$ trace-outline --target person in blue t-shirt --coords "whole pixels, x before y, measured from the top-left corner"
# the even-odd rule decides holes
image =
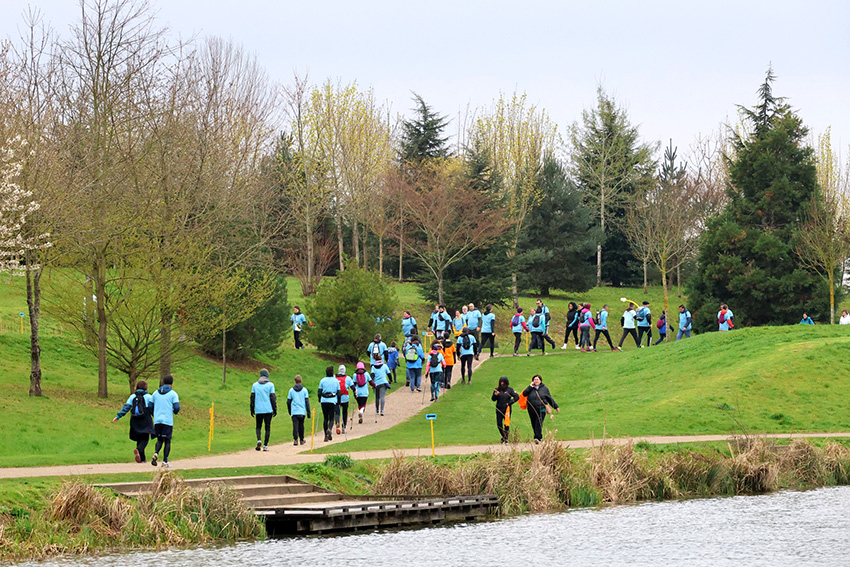
[[[527,356],[530,356],[533,349],[540,348],[544,356],[545,354],[545,342],[543,338],[546,328],[545,318],[544,314],[540,312],[536,309],[532,309],[531,313],[528,320],[529,325],[528,325],[531,335],[531,339],[528,350]]]
[[[289,390],[287,398],[287,408],[292,420],[294,445],[305,444],[305,429],[304,425],[306,418],[311,412],[310,408],[309,393],[302,383],[302,378],[299,374],[294,377],[294,386]]]
[[[807,313],[803,313],[802,318],[799,324],[801,324],[814,325],[815,324],[813,320]]]
[[[304,349],[304,346],[300,339],[300,335],[304,325],[307,324],[307,320],[305,316],[301,311],[299,306],[294,306],[294,312],[290,318],[294,335],[295,349]]]
[[[544,318],[545,322],[545,329],[542,335],[542,339],[550,343],[552,349],[556,349],[556,345],[553,339],[552,340],[548,333],[548,329],[551,323],[551,315],[548,307],[543,303],[541,299],[537,299],[536,303],[537,305],[537,312],[542,314]]]
[[[485,307],[485,311],[482,316],[481,329],[481,343],[479,347],[479,353],[484,350],[489,341],[490,349],[490,357],[494,357],[495,339],[495,315],[492,311],[493,305],[489,304]]]
[[[610,336],[607,323],[608,315],[608,308],[607,304],[603,304],[601,311],[597,315],[597,322],[595,328],[595,334],[593,346],[593,350],[596,351],[596,346],[600,335],[604,335],[606,338],[612,351],[618,350],[613,345]]]
[[[331,441],[336,409],[340,399],[340,383],[334,375],[334,371],[332,366],[328,366],[326,369],[325,377],[320,380],[318,387],[318,398],[320,402],[323,415],[323,427],[325,434],[324,442]]]
[[[251,416],[256,418],[256,433],[257,439],[256,450],[269,451],[270,427],[272,418],[277,415],[277,407],[275,389],[274,385],[269,378],[269,373],[267,369],[260,369],[258,381],[253,384],[250,399],[250,404]],[[261,435],[263,423],[265,426],[265,433],[264,442],[261,443]]]
[[[647,346],[651,346],[652,332],[652,325],[650,305],[648,301],[643,301],[641,307],[637,312],[635,316],[637,323],[637,336],[638,348],[643,348],[642,339],[644,334],[647,334]]]
[[[479,360],[481,337],[480,333],[481,331],[482,315],[472,302],[468,306],[469,310],[466,316],[466,321],[469,332],[475,339],[475,349],[474,356],[475,360]]]
[[[688,309],[682,304],[679,305],[679,327],[676,340],[680,340],[683,336],[689,338],[691,337],[693,321],[692,316]]]
[[[476,351],[476,339],[467,326],[463,331],[457,341],[456,346],[460,355],[462,384],[467,382],[471,384],[472,375],[473,373],[472,366],[474,355]]]
[[[421,378],[423,365],[425,361],[425,354],[418,337],[413,337],[410,344],[406,348],[403,354],[406,362],[406,379],[412,393],[421,391]]]
[[[376,409],[376,421],[378,415],[383,416],[385,407],[386,393],[390,388],[390,374],[387,366],[383,364],[382,360],[378,360],[373,362],[371,369],[372,385],[375,391],[376,401],[375,399]]]
[[[146,462],[145,450],[149,441],[155,434],[152,418],[153,409],[152,404],[152,396],[147,391],[148,386],[146,381],[141,380],[136,383],[136,391],[128,399],[113,419],[112,423],[117,423],[120,418],[130,412],[130,428],[129,435],[130,439],[136,442],[136,449],[134,449],[134,457],[137,464]]]
[[[179,396],[172,388],[173,378],[170,374],[163,378],[163,385],[152,396],[151,401],[153,413],[155,434],[157,438],[154,455],[151,461],[151,466],[157,466],[160,450],[164,449],[162,466],[166,468],[170,467],[169,460],[173,430],[173,417],[180,412]]]

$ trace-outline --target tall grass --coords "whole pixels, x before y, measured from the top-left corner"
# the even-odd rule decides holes
[[[764,493],[786,487],[807,488],[850,483],[850,449],[833,441],[820,448],[805,440],[796,440],[790,446],[780,447],[762,438],[749,439],[727,454],[714,450],[703,452],[684,450],[661,454],[637,449],[632,444],[618,445],[607,443],[585,451],[567,449],[548,436],[541,444],[528,453],[515,449],[508,452],[481,454],[442,464],[427,458],[405,458],[398,454],[379,471],[372,491],[376,494],[407,495],[427,495],[494,494],[499,497],[503,514],[550,511],[609,503],[625,503],[650,500]]]
[[[240,499],[238,493],[218,482],[198,488],[190,488],[181,478],[169,472],[163,472],[154,479],[152,490],[132,500],[78,481],[66,482],[51,496],[47,506],[38,510],[19,509],[0,514],[0,559],[7,560],[25,557],[37,559],[60,554],[77,555],[95,551],[114,549],[164,548],[174,546],[249,539],[264,537],[264,525]]]

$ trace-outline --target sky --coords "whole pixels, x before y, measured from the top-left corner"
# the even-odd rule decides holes
[[[737,120],[737,105],[752,106],[769,64],[777,76],[773,93],[786,98],[815,136],[831,127],[833,148],[840,148],[845,162],[850,148],[850,2],[844,1],[626,1],[535,1],[517,2],[468,0],[394,1],[151,0],[159,20],[176,37],[217,35],[234,41],[256,56],[274,82],[289,83],[296,71],[318,84],[328,79],[372,88],[377,99],[390,105],[393,113],[410,114],[412,92],[418,93],[434,110],[452,118],[452,136],[466,113],[489,105],[502,94],[526,93],[529,102],[545,109],[562,134],[592,105],[600,85],[624,107],[646,141],[673,142],[684,154],[697,135],[706,135]],[[0,37],[17,39],[26,7],[37,7],[57,32],[64,34],[79,14],[78,0],[0,0]]]

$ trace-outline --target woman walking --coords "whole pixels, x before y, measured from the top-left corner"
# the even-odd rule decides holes
[[[129,438],[137,443],[134,452],[135,463],[146,463],[145,450],[149,441],[155,434],[152,418],[153,409],[152,404],[152,395],[147,392],[147,381],[141,380],[136,383],[137,387],[135,393],[131,395],[111,422],[117,423],[120,418],[129,413],[130,417]]]
[[[511,330],[515,338],[513,356],[518,356],[518,350],[521,343],[523,330],[527,332],[529,331],[526,321],[523,315],[523,309],[518,306],[517,311],[511,320]]]
[[[462,384],[466,382],[468,372],[468,381],[471,385],[472,373],[472,366],[474,355],[476,351],[476,341],[474,336],[469,330],[469,328],[464,328],[461,335],[458,339],[457,343],[460,355]]]
[[[324,441],[331,441],[336,408],[339,402],[340,394],[340,383],[334,375],[332,366],[326,367],[326,376],[320,380],[318,387],[318,396],[322,411],[323,417],[323,429],[325,433]]]
[[[666,310],[662,310],[662,313],[656,324],[657,328],[659,332],[659,340],[652,344],[655,346],[666,340],[667,334],[667,317]]]
[[[364,362],[358,362],[356,368],[353,380],[355,391],[355,396],[358,406],[358,423],[362,424],[365,410],[369,393],[369,382],[373,379],[366,371]]]
[[[353,387],[354,383],[352,378],[346,374],[346,367],[340,364],[336,377],[340,386],[340,401],[337,407],[335,416],[336,434],[345,434],[347,423],[350,398],[349,393],[349,389]]]
[[[591,307],[591,303],[585,303],[579,317],[579,326],[581,339],[580,340],[580,347],[583,352],[590,352],[593,350],[590,339],[590,331],[595,325],[590,307]]]
[[[300,339],[300,335],[304,325],[307,324],[306,316],[302,313],[299,306],[294,306],[294,311],[290,318],[292,325],[295,347],[296,349],[303,350],[304,346]]]
[[[456,309],[454,318],[452,324],[454,335],[456,338],[460,335],[465,325],[465,320],[460,311]]]
[[[439,389],[443,379],[443,370],[445,366],[445,359],[442,353],[442,344],[439,342],[434,342],[427,356],[426,371],[429,377],[431,384],[431,396],[430,401],[436,401],[439,396]]]
[[[578,305],[574,302],[569,302],[568,307],[569,307],[566,319],[567,326],[562,350],[567,349],[570,333],[572,333],[576,349],[580,349],[578,336],[579,318],[578,320],[579,312]]]
[[[491,399],[496,402],[496,421],[498,430],[501,436],[501,444],[507,444],[509,435],[510,425],[510,416],[512,404],[519,400],[519,395],[509,385],[509,381],[506,376],[502,376],[499,380],[498,386],[493,392]]]
[[[375,390],[376,400],[376,417],[379,415],[383,416],[385,407],[386,393],[389,388],[389,371],[381,359],[372,362],[372,385]]]
[[[542,428],[544,420],[547,414],[551,414],[553,409],[555,412],[559,412],[559,407],[552,397],[548,387],[543,384],[541,375],[537,374],[533,376],[531,383],[521,394],[527,398],[527,408],[533,431],[534,443],[539,443],[542,439]]]
[[[450,389],[453,369],[456,359],[456,348],[449,338],[442,340],[443,348],[442,350],[445,361],[445,367],[444,371],[443,382],[445,389]]]
[[[492,314],[493,304],[488,304],[482,317],[481,328],[481,342],[479,350],[479,353],[483,351],[489,340],[490,348],[490,357],[494,357],[495,339],[495,315],[493,312]]]

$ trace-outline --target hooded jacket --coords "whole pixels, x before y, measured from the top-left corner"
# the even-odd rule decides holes
[[[545,406],[548,405],[555,409],[560,408],[552,397],[550,391],[546,385],[541,382],[540,386],[536,387],[530,385],[523,390],[522,394],[528,399],[528,409],[533,408],[541,412],[545,410]]]
[[[308,416],[311,412],[310,407],[309,394],[307,389],[301,384],[297,384],[289,390],[287,401],[287,408],[290,415],[295,416]]]
[[[252,416],[256,414],[266,414],[271,413],[276,416],[277,411],[277,407],[275,389],[274,385],[267,376],[262,376],[253,384],[250,399],[250,411]]]
[[[133,402],[137,395],[142,395],[144,400],[146,410],[145,415],[139,416],[131,415],[130,420],[130,428],[129,435],[131,440],[136,441],[142,440],[146,437],[154,434],[152,415],[153,408],[152,403],[152,397],[145,389],[137,389],[135,393],[131,395],[116,416],[119,419],[131,411]]]
[[[508,406],[511,405],[519,400],[519,396],[512,387],[508,386],[503,390],[497,387],[492,396],[491,399],[496,402],[496,409],[504,414],[506,411]]]
[[[179,413],[180,409],[179,397],[170,385],[162,385],[152,396],[153,416],[154,424],[161,424],[173,426],[173,416]]]

